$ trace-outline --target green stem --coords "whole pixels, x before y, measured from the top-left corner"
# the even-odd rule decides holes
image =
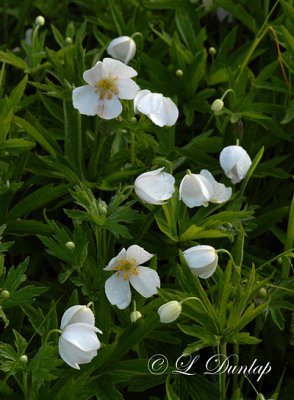
[[[220,395],[220,400],[225,400],[226,398],[226,373],[220,373],[219,377]],[[222,358],[226,358],[227,350],[227,344],[226,342],[220,344],[219,363],[222,363]]]
[[[285,252],[286,252],[293,248],[294,242],[294,194],[293,196],[290,208],[288,224],[286,237],[285,246]],[[289,276],[291,263],[289,259],[286,257],[284,257],[282,263],[281,274],[281,278],[286,280]]]
[[[131,162],[132,166],[135,166],[136,164],[136,146],[135,133],[133,129],[131,132]]]

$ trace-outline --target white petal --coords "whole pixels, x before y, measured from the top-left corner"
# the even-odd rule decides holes
[[[117,117],[122,111],[122,106],[120,102],[117,97],[114,94],[111,99],[98,99],[97,109],[97,113],[101,118],[106,119],[112,119]]]
[[[66,310],[62,317],[61,322],[60,329],[62,330],[68,325],[75,323],[82,322],[87,323],[94,326],[95,322],[95,320],[94,315],[90,308],[84,305],[75,305]]]
[[[137,245],[131,245],[127,250],[127,258],[130,259],[134,259],[136,260],[136,264],[139,265],[144,263],[150,260],[154,255],[146,251],[141,247]]]
[[[155,171],[151,171],[144,173],[137,177],[134,183],[134,188],[136,193],[140,199],[150,204],[155,204],[159,205],[162,204],[171,197],[175,190],[174,184],[175,180],[173,176],[165,172],[161,172],[163,168],[160,168]]]
[[[175,124],[178,118],[179,113],[177,107],[173,101],[169,98],[163,98],[160,104],[160,105],[155,112],[150,113],[149,118],[157,125],[161,127],[164,126],[171,126]]]
[[[180,200],[182,200],[187,206],[191,208],[197,206],[207,206],[209,201],[212,194],[212,188],[210,182],[204,177],[199,174],[186,174],[182,180],[180,185],[179,192]]]
[[[120,309],[124,309],[130,304],[131,300],[131,292],[130,288],[129,281],[121,278],[116,273],[106,280],[105,285],[105,292],[107,297],[109,301],[112,305],[116,305]]]
[[[98,328],[89,324],[85,323],[75,323],[69,325],[64,329],[62,333],[62,337],[68,342],[72,343],[78,348],[86,352],[96,349],[96,350],[100,348],[100,342],[95,332],[102,332]]]
[[[120,79],[126,79],[131,78],[137,76],[137,73],[133,68],[126,65],[123,62],[109,58],[104,58],[103,61],[103,67],[109,77],[116,77]]]
[[[163,98],[162,94],[156,93],[147,93],[139,99],[136,103],[136,109],[143,114],[144,114],[150,117],[150,114],[155,112],[160,108],[161,102]]]
[[[133,39],[127,36],[122,36],[112,40],[109,44],[107,48],[107,53],[112,57],[118,59],[122,61],[126,64],[134,57],[136,50],[136,45]]]
[[[232,193],[232,189],[229,187],[227,187],[223,184],[216,181],[211,173],[207,170],[204,169],[200,171],[200,175],[206,178],[210,183],[212,188],[212,192],[211,197],[209,201],[213,203],[221,203],[226,201],[231,197]]]
[[[212,246],[204,245],[199,245],[188,249],[183,252],[183,254],[187,263],[191,269],[194,274],[195,272],[198,276],[203,275],[203,277],[212,275],[216,268],[218,260],[218,256],[215,250]]]
[[[115,83],[118,89],[118,92],[117,97],[121,99],[127,99],[131,100],[135,98],[137,93],[140,89],[139,87],[133,80],[129,79],[116,79]]]
[[[137,105],[144,96],[147,96],[145,95],[152,93],[149,90],[145,89],[139,91],[134,99],[134,111],[135,113],[138,112]]]
[[[104,74],[103,69],[103,63],[100,61],[98,61],[95,66],[88,70],[84,71],[83,75],[83,79],[89,84],[93,86],[101,79],[102,79]]]
[[[156,271],[151,269],[151,268],[139,266],[138,269],[138,275],[131,275],[129,279],[132,286],[144,297],[149,297],[157,293],[157,288],[160,288],[160,279],[157,272]]]
[[[78,109],[81,114],[91,116],[97,115],[97,109],[99,102],[99,97],[96,91],[95,92],[95,88],[89,85],[85,85],[74,89],[72,93],[72,97],[73,103],[74,108]]]
[[[103,269],[107,271],[113,270],[116,266],[119,260],[125,260],[127,256],[127,253],[125,248],[123,248],[117,256],[111,259],[107,266]]]
[[[225,172],[230,170],[236,165],[238,161],[243,155],[245,150],[240,146],[232,145],[233,146],[228,146],[223,149],[220,154],[220,164],[223,169]]]

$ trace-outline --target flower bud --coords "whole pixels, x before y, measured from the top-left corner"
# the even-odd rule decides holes
[[[182,70],[181,69],[177,69],[179,70],[176,70],[176,76],[178,77],[182,77],[184,74]]]
[[[216,53],[216,49],[214,47],[210,47],[208,50],[208,53],[212,56],[214,56]]]
[[[43,26],[45,23],[45,19],[44,17],[40,15],[41,16],[36,17],[35,22],[35,24],[39,26]]]
[[[215,112],[213,113],[217,113],[219,112],[223,109],[224,105],[224,104],[223,100],[219,99],[218,99],[214,100],[214,101],[211,106],[211,111]]]
[[[133,116],[133,117],[130,118],[129,122],[133,125],[135,125],[137,122],[137,118]]]
[[[100,213],[100,214],[105,215],[107,214],[107,203],[104,201],[100,199],[98,201],[98,209]]]
[[[259,289],[258,293],[258,297],[260,297],[262,299],[266,299],[268,297],[268,293],[266,289],[266,288],[263,287]]]
[[[71,241],[67,241],[69,242],[65,243],[65,247],[70,250],[74,250],[75,248],[75,243]]]
[[[233,184],[240,182],[246,175],[252,163],[250,158],[247,152],[241,146],[233,145],[224,148],[220,154],[220,164],[226,176],[231,179]]]
[[[160,308],[159,306],[158,312],[160,319],[161,323],[169,323],[174,321],[178,318],[181,313],[182,309],[182,306],[180,302],[176,301],[170,301],[170,302],[163,304]]]
[[[211,246],[207,245],[198,245],[188,249],[183,252],[184,257],[193,274],[197,275],[201,278],[206,279],[210,277],[215,271],[218,263],[218,256],[215,249]]]
[[[257,400],[266,400],[262,393],[258,393],[256,399]]]
[[[156,170],[147,172],[142,174],[137,177],[134,183],[134,189],[138,197],[144,202],[151,204],[160,205],[165,203],[171,197],[175,190],[174,184],[175,180],[173,176],[166,172],[162,172],[163,167]]]
[[[112,57],[116,59],[120,60],[126,64],[134,57],[136,50],[136,45],[133,39],[127,36],[122,36],[112,40],[109,44],[107,48],[107,53]]]
[[[27,364],[28,360],[27,354],[26,356],[25,354],[21,356],[20,355],[19,362],[24,365]]]
[[[134,310],[134,311],[131,312],[130,317],[131,322],[134,323],[143,316],[142,315],[139,311]]]
[[[1,300],[5,300],[9,298],[10,296],[10,295],[9,291],[5,290],[2,290],[0,294],[0,298]]]
[[[68,44],[69,45],[73,43],[73,39],[70,37],[66,37],[65,41],[67,45]]]

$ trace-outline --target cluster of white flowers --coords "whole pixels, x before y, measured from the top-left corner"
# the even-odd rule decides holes
[[[166,97],[159,93],[152,93],[148,90],[140,90],[139,86],[131,79],[138,75],[133,68],[126,65],[134,56],[136,51],[136,46],[134,40],[127,36],[122,36],[112,40],[107,48],[108,55],[116,59],[106,58],[97,62],[95,66],[83,73],[83,78],[88,84],[74,89],[72,94],[73,104],[74,108],[78,109],[81,114],[91,116],[97,115],[102,118],[107,120],[115,118],[121,114],[122,110],[122,106],[120,100],[134,100],[134,112],[139,112],[145,115],[155,124],[161,127],[174,125],[178,118],[179,113],[176,105],[170,98]]]

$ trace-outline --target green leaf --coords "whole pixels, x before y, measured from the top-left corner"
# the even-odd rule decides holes
[[[170,378],[171,376],[169,375],[166,381],[166,391],[167,399],[170,400],[180,400],[180,398],[176,393],[172,385],[171,386]]]
[[[12,52],[5,52],[1,50],[0,51],[0,61],[5,63],[10,64],[16,67],[16,68],[24,70],[25,74],[29,72],[29,68],[28,66],[23,59],[17,56]]]
[[[188,49],[193,53],[195,53],[197,49],[195,44],[196,42],[196,37],[194,32],[193,25],[191,20],[191,16],[188,9],[181,8],[181,9],[176,10],[175,17],[176,24],[179,31]]]

